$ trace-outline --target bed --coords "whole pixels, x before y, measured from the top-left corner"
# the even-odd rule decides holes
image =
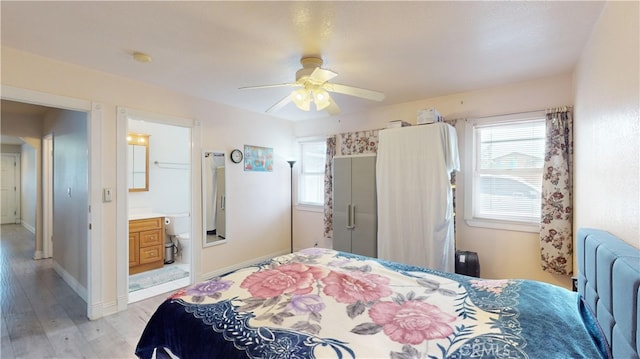
[[[637,331],[638,313],[638,289],[640,282],[640,256],[637,250],[604,231],[583,228],[578,234],[577,255],[580,269],[577,278],[579,293],[541,282],[511,279],[491,280],[446,273],[320,248],[312,248],[274,258],[180,290],[160,305],[147,324],[136,349],[136,355],[142,359],[167,357],[190,358],[589,358],[636,358],[640,335]]]

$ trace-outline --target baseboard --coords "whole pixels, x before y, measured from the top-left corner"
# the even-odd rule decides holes
[[[36,234],[36,231],[34,227],[23,221],[22,220],[20,224],[28,231],[34,235]],[[43,251],[41,250],[36,250],[34,253],[33,259],[36,260],[43,259]]]
[[[279,251],[274,253],[256,258],[243,262],[239,263],[223,268],[210,272],[201,274],[200,276],[196,278],[196,282],[200,282],[237,270],[244,267],[259,263],[272,258],[278,256],[291,253],[288,251]]]
[[[55,261],[53,261],[53,268],[71,288],[75,292],[86,302],[88,301],[87,289],[83,286],[71,275],[62,267]]]
[[[123,311],[127,309],[128,304],[129,300],[128,295],[128,289],[127,291],[124,295],[120,296],[117,296],[116,311]]]
[[[23,221],[21,221],[21,225],[30,232],[35,235],[36,231],[35,227]]]
[[[102,318],[104,315],[104,307],[103,302],[99,301],[99,302],[92,303],[89,307],[87,315],[90,320],[94,320]]]
[[[71,275],[62,267],[55,261],[53,263],[53,268],[70,287],[75,293],[83,299],[85,303],[89,303],[88,298],[88,293],[87,289],[83,286]],[[99,301],[87,306],[87,317],[91,320],[95,320],[101,318],[103,315],[103,303]]]
[[[102,312],[103,316],[106,316],[114,314],[122,310],[126,310],[126,305],[125,308],[120,310],[118,307],[117,301],[113,301],[111,302],[105,302],[102,308]]]

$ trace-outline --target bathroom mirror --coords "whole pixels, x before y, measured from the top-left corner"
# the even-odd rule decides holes
[[[226,186],[225,165],[225,151],[203,151],[202,164],[203,226],[203,247],[220,244],[226,242],[226,210],[227,206],[225,186]]]
[[[128,180],[128,186],[129,192],[140,192],[149,190],[149,135],[129,133],[127,137],[128,149],[128,168],[127,172]]]

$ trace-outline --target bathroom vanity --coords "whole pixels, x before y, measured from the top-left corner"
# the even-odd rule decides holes
[[[164,228],[165,222],[164,217],[160,216],[156,217],[129,219],[129,274],[134,274],[163,267],[164,263]]]

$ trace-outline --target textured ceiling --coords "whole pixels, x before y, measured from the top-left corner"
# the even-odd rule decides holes
[[[334,98],[345,114],[377,106],[388,105],[565,73],[573,69],[605,3],[576,1],[526,2],[522,1],[500,2],[428,1],[333,2],[315,1],[293,2],[209,2],[205,1],[103,2],[76,1],[64,2],[1,1],[1,5],[1,45],[167,88],[201,98],[257,112],[263,112],[291,91],[286,88],[239,90],[238,87],[289,82],[294,81],[301,56],[321,55],[327,68],[339,73],[333,82],[385,92],[387,98],[380,103],[335,94]],[[292,120],[326,117],[326,112],[303,112],[291,104],[271,115]],[[135,62],[130,55],[136,50],[151,54],[153,61],[147,64]]]

